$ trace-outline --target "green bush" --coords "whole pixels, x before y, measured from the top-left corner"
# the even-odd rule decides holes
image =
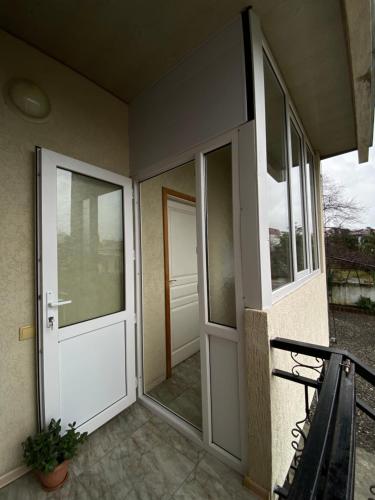
[[[357,307],[375,313],[375,302],[371,300],[371,298],[360,296],[360,297],[356,303]]]
[[[23,448],[23,454],[26,465],[44,473],[52,472],[56,467],[65,460],[70,459],[74,457],[80,444],[81,444],[87,439],[87,433],[80,433],[75,430],[76,422],[69,424],[69,428],[65,434],[61,437],[61,419],[57,420],[52,419],[47,429],[46,429],[32,437],[29,436],[22,444]]]

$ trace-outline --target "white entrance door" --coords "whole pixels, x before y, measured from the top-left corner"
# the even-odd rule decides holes
[[[171,337],[172,367],[188,358],[200,350],[199,306],[197,285],[198,281],[196,243],[196,212],[195,205],[169,199],[168,204],[169,261]]]
[[[38,149],[38,319],[40,412],[42,425],[47,425],[51,418],[61,418],[63,428],[75,420],[80,430],[91,432],[134,402],[136,398],[134,317],[134,299],[132,185],[130,179],[44,149]]]

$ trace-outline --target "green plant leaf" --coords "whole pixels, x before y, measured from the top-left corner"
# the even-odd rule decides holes
[[[27,465],[35,469],[45,473],[51,472],[61,463],[66,459],[71,459],[76,455],[78,448],[87,438],[87,433],[81,433],[75,430],[76,422],[68,425],[68,429],[64,435],[61,435],[61,419],[52,419],[46,429],[32,437],[30,436],[22,443],[24,460]]]

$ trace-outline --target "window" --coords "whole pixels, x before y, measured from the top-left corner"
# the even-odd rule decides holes
[[[315,183],[315,179],[314,160],[311,151],[307,147],[306,162],[307,192],[307,203],[309,218],[309,233],[311,248],[312,265],[312,269],[314,270],[318,269],[319,265],[318,252],[318,239],[316,215],[317,211],[316,200]]]
[[[266,128],[268,220],[272,290],[275,291],[298,280],[319,268],[317,213],[317,202],[315,188],[314,158],[295,116],[289,108],[289,98],[287,92],[280,82],[266,54],[264,53],[265,124]]]
[[[294,231],[294,235],[296,251],[296,257],[297,273],[301,272],[307,269],[306,235],[304,205],[304,182],[302,156],[302,141],[292,121],[291,124],[291,157],[292,161],[291,166],[291,182],[292,204]]]
[[[292,278],[290,239],[290,220],[289,205],[288,172],[286,148],[285,96],[273,71],[266,57],[264,63],[265,96],[266,118],[267,160],[267,186],[269,206],[269,234],[271,265],[272,289],[274,290],[290,282]]]

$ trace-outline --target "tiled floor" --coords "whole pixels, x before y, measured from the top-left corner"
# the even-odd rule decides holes
[[[175,366],[172,371],[172,377],[164,381],[152,389],[148,394],[153,398],[171,410],[185,419],[199,429],[202,429],[202,417],[201,384],[200,354],[199,352]]]
[[[99,500],[153,500],[162,499],[185,500],[201,500],[205,499],[220,500],[256,500],[243,486],[241,476],[208,454],[139,404],[136,403],[131,407],[91,435],[78,456],[71,464],[69,478],[60,490],[48,494],[43,491],[32,474],[24,476],[0,491],[0,500],[30,500],[57,499],[82,500],[90,499]]]

